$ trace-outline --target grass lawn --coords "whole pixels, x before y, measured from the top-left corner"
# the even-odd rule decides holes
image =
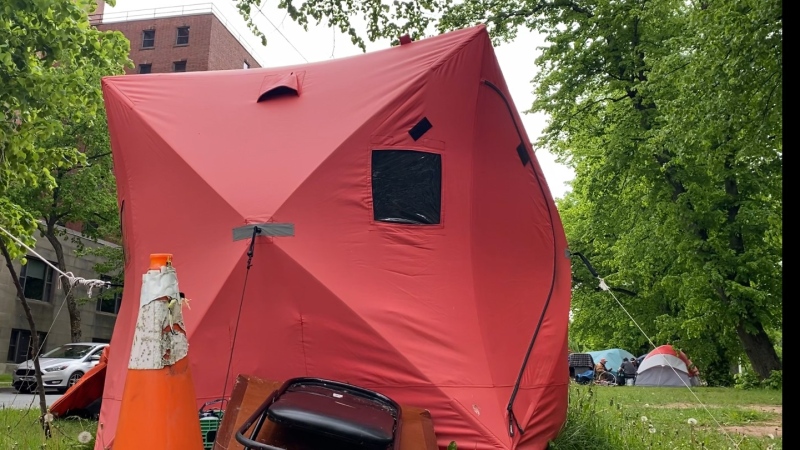
[[[669,388],[586,386],[570,385],[570,402],[567,424],[551,447],[557,450],[666,449],[734,449],[773,450],[782,449],[782,391],[766,390],[739,390],[731,388],[717,388],[697,387],[693,391],[697,398],[686,388]]]
[[[697,398],[686,388],[663,388],[584,386],[572,384],[570,388],[568,419],[561,433],[550,448],[554,450],[705,449],[782,450],[782,391],[764,390],[739,390],[731,388],[693,388]],[[98,425],[96,421],[65,419],[53,422],[53,438],[45,440],[37,419],[39,410],[22,410],[0,409],[0,449],[19,450],[27,449],[90,450],[94,445],[93,441],[88,444],[79,444],[78,435],[84,431],[95,434]],[[461,443],[460,448],[469,449],[469,444]]]
[[[90,450],[94,448],[94,439],[86,444],[81,444],[78,439],[79,434],[84,431],[90,432],[93,439],[97,429],[97,422],[87,420],[71,419],[55,420],[52,424],[52,438],[46,440],[38,420],[39,409],[21,410],[0,408],[0,449],[15,450],[43,449],[54,450]]]
[[[0,374],[0,387],[6,387],[11,386],[12,382],[12,375],[3,373],[4,374]]]

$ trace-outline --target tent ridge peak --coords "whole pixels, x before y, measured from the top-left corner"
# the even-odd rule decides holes
[[[441,67],[462,51],[469,45],[481,36],[486,36],[488,39],[488,34],[485,25],[479,25],[474,28],[473,33],[468,37],[448,51],[443,53],[437,60],[432,63],[428,70],[430,72],[434,71]]]
[[[135,104],[133,100],[121,89],[113,82],[123,76],[115,76],[107,77],[109,76],[101,78],[101,89],[104,88],[112,90],[117,94],[123,98],[126,105],[132,109],[135,109]]]

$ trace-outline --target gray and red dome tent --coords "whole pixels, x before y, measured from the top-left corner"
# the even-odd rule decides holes
[[[236,375],[243,373],[280,381],[302,375],[335,379],[378,391],[402,403],[430,409],[440,447],[455,439],[461,449],[544,449],[566,419],[568,375],[566,352],[571,275],[565,235],[550,192],[512,102],[486,30],[479,26],[355,57],[284,68],[109,77],[103,81],[114,160],[126,258],[124,299],[113,334],[97,448],[114,440],[141,286],[150,253],[172,252],[182,289],[193,302],[183,312],[190,344],[189,357],[199,404],[230,394]]]
[[[699,371],[684,353],[675,349],[671,344],[659,346],[646,355],[638,367],[636,382],[637,386],[656,386],[687,387],[700,385]]]

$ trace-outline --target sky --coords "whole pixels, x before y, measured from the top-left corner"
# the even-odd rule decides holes
[[[253,21],[267,37],[267,46],[262,46],[260,40],[249,31],[235,7],[234,0],[216,0],[199,3],[189,0],[117,0],[115,7],[106,6],[105,13],[109,18],[119,17],[127,13],[140,17],[145,12],[161,15],[182,11],[204,9],[208,11],[212,5],[227,23],[228,27],[238,34],[248,44],[253,55],[263,67],[277,67],[344,57],[360,54],[361,50],[350,42],[349,37],[322,24],[318,26],[309,25],[307,32],[274,5],[278,2],[267,2],[262,9],[263,14],[254,13]],[[524,114],[525,110],[530,108],[534,100],[533,87],[530,81],[536,73],[535,59],[541,52],[537,49],[545,44],[542,36],[526,30],[520,30],[518,37],[513,42],[500,45],[495,50],[514,103],[519,110],[526,131],[531,140],[535,141],[546,125],[546,116],[542,114]],[[556,198],[561,198],[569,189],[568,182],[575,176],[571,169],[557,162],[554,156],[542,149],[537,149],[536,154],[552,194]],[[389,47],[389,41],[367,43],[367,52]]]

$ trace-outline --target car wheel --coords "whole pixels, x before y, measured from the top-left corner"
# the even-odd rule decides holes
[[[67,384],[67,389],[71,387],[78,382],[78,381],[84,374],[84,373],[80,371],[75,371],[77,372],[72,373],[69,378]]]

